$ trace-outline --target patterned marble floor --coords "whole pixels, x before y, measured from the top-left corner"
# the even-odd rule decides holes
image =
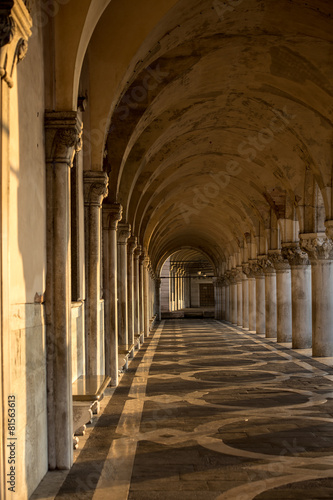
[[[90,430],[84,446],[70,472],[62,477],[62,483],[53,495],[56,473],[49,473],[33,496],[33,500],[69,499],[116,500],[284,500],[294,499],[305,500],[333,499],[333,369],[329,366],[262,337],[212,320],[169,320],[162,323],[135,358],[107,404],[95,427]]]

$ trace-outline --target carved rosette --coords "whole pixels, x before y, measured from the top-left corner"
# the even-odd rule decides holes
[[[131,234],[131,225],[124,222],[118,224],[118,233],[117,231],[118,239],[118,244],[121,245],[125,245],[127,244],[127,240],[130,238]]]
[[[139,259],[142,253],[142,247],[141,245],[137,245],[137,246],[134,252],[134,259],[137,260]]]
[[[70,111],[68,112],[45,112],[46,156],[46,162],[54,165],[66,163],[70,167],[72,167],[75,154],[77,152],[81,149],[82,123],[76,111]]]
[[[22,60],[25,56],[28,48],[28,40],[31,35],[32,20],[25,2],[21,0],[3,0],[0,4],[0,75],[10,88],[13,87],[13,75],[16,64]]]
[[[275,250],[269,252],[269,257],[272,264],[273,265],[276,272],[284,272],[290,270],[290,267],[288,259],[283,255],[281,250]]]
[[[281,251],[284,258],[287,259],[291,267],[300,266],[306,266],[310,265],[309,257],[306,251],[302,250],[298,244],[294,244],[289,246],[284,246]]]
[[[309,254],[310,261],[323,260],[333,260],[333,241],[327,237],[325,233],[316,233],[306,234],[300,234],[300,244],[302,248]]]
[[[133,256],[135,250],[137,246],[137,237],[133,236],[131,236],[128,240],[127,244],[128,252],[129,255]]]
[[[108,185],[109,181],[108,176],[105,172],[91,171],[84,171],[84,200],[86,206],[92,206],[101,207],[103,200],[108,194]]]
[[[118,226],[119,221],[122,219],[123,207],[118,203],[113,203],[111,204],[105,203],[102,205],[103,213],[103,229],[110,229],[116,231]]]

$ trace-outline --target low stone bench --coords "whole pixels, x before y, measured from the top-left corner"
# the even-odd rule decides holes
[[[90,376],[81,375],[72,385],[73,415],[73,426],[74,436],[73,440],[74,448],[76,449],[79,441],[77,436],[84,435],[86,428],[86,424],[91,423],[93,414],[98,414],[100,407],[100,401],[103,399],[105,390],[111,381],[110,377],[102,375]]]
[[[138,351],[140,348],[142,344],[143,346],[144,340],[144,336],[143,331],[142,333],[135,335],[135,347]]]

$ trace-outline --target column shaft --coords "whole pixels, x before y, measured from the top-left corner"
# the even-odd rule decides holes
[[[119,223],[118,226],[118,296],[118,341],[120,349],[127,349],[129,344],[128,339],[128,311],[127,268],[127,241],[131,233],[131,228],[129,224],[125,223]]]

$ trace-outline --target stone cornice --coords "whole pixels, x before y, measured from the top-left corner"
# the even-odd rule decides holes
[[[333,260],[333,241],[327,237],[325,233],[304,233],[299,235],[300,237],[300,244],[301,248],[305,250],[309,254],[310,261],[323,260]]]
[[[103,229],[108,229],[117,230],[118,224],[119,222],[122,218],[123,208],[120,203],[113,203],[109,204],[107,203],[103,203],[102,207],[103,215]]]
[[[70,167],[72,166],[75,153],[81,149],[82,123],[76,111],[61,112],[45,111],[46,157],[46,162],[55,164],[62,163],[67,163]]]
[[[24,58],[27,52],[28,46],[28,40],[31,35],[32,20],[25,4],[22,0],[3,0],[0,5],[0,77],[7,83],[9,87],[13,87],[13,74],[16,64]]]
[[[122,222],[118,224],[118,244],[121,245],[125,245],[127,244],[127,240],[130,238],[131,234],[131,228],[130,224],[123,222]]]
[[[101,207],[103,200],[108,194],[108,185],[109,181],[108,176],[105,172],[93,171],[85,171],[83,175],[84,185],[84,202],[86,206],[94,206]]]
[[[287,245],[283,246],[281,251],[284,258],[287,259],[291,267],[300,266],[306,266],[310,265],[309,257],[307,253],[302,249],[300,247],[298,243],[294,243]]]

